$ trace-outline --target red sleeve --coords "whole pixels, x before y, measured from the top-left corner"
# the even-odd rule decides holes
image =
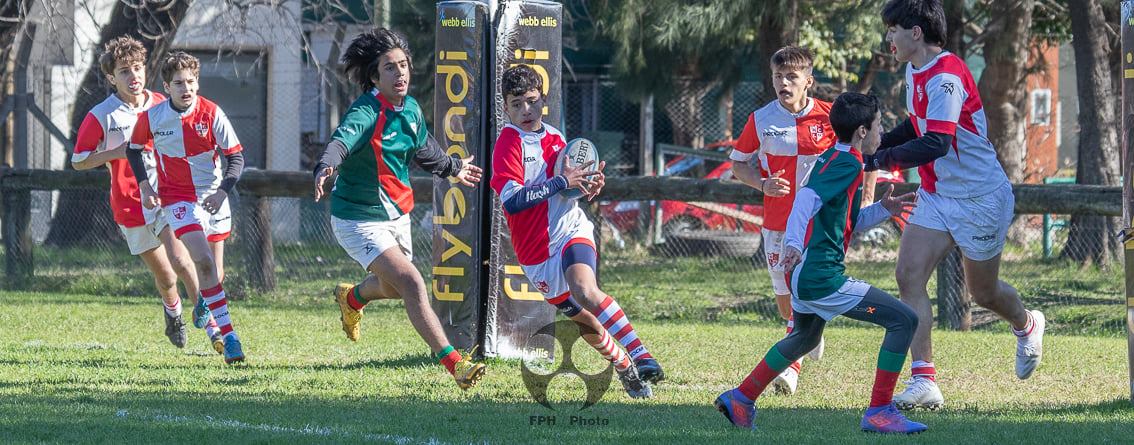
[[[153,140],[149,122],[148,112],[143,112],[139,114],[130,139],[130,148],[136,149],[153,150]]]
[[[495,192],[500,195],[508,181],[513,181],[523,186],[525,171],[522,156],[522,143],[517,132],[511,129],[505,129],[497,140],[492,153],[492,169],[490,181],[490,185]]]
[[[74,151],[75,155],[97,151],[98,146],[102,143],[105,134],[100,122],[93,114],[87,113],[79,128]]]
[[[753,114],[750,114],[746,123],[737,141],[735,148],[738,151],[742,153],[749,154],[755,153],[760,147],[760,141],[756,132],[755,123]]]

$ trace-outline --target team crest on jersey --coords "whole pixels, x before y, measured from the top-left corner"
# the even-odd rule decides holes
[[[921,85],[917,85],[916,90],[917,98],[918,102],[922,100],[924,95],[924,91]]]
[[[550,291],[550,287],[548,283],[545,281],[539,281],[535,283],[537,290],[542,293],[547,293]]]
[[[208,127],[205,123],[201,122],[197,122],[194,126],[194,128],[198,135],[203,138],[207,136],[208,132]]]
[[[818,124],[809,126],[810,132],[814,142],[819,143],[823,138],[824,134],[822,125]]]
[[[184,219],[187,210],[186,207],[179,206],[172,209],[172,213],[175,219],[180,220]]]

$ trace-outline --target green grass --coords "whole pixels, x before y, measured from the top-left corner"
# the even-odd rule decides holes
[[[937,359],[948,404],[944,412],[911,414],[932,428],[915,438],[873,436],[858,432],[857,423],[868,396],[881,330],[837,322],[827,333],[827,354],[823,362],[805,364],[800,391],[795,397],[771,396],[760,399],[759,432],[732,429],[710,405],[714,396],[739,382],[783,331],[774,325],[723,315],[715,319],[638,317],[635,325],[666,368],[669,380],[656,388],[657,398],[635,402],[612,388],[598,405],[579,413],[580,383],[564,376],[553,383],[554,413],[531,401],[521,381],[518,361],[493,361],[483,385],[461,393],[441,367],[430,359],[398,304],[385,302],[368,309],[361,342],[352,345],[338,330],[337,309],[327,301],[328,286],[309,298],[259,298],[232,302],[232,312],[249,358],[248,365],[229,369],[209,348],[201,331],[193,330],[186,350],[176,350],[163,338],[160,306],[154,298],[35,292],[6,293],[0,300],[0,443],[70,442],[293,443],[421,442],[466,443],[1056,443],[1128,443],[1134,427],[1134,410],[1130,406],[1124,339],[1066,334],[1046,338],[1044,364],[1029,381],[1017,381],[1012,371],[1013,338],[1002,329],[935,333]],[[568,425],[571,415],[606,419],[607,425],[583,427]],[[584,370],[602,369],[596,353],[579,351]],[[737,284],[705,282],[708,291],[748,292]],[[557,426],[529,426],[529,417],[556,414]]]

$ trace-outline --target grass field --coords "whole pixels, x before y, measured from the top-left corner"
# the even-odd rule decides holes
[[[739,316],[671,318],[645,314],[634,323],[667,370],[669,380],[656,388],[656,399],[632,401],[614,386],[598,405],[578,413],[582,383],[565,376],[554,381],[555,412],[532,402],[521,381],[518,361],[492,361],[483,385],[461,393],[414,334],[399,304],[384,302],[367,309],[362,341],[352,345],[337,328],[337,311],[327,298],[328,286],[319,293],[298,297],[262,298],[232,302],[234,320],[243,337],[249,365],[230,369],[209,349],[201,332],[192,329],[189,346],[181,351],[170,346],[162,334],[161,309],[153,297],[103,296],[72,292],[7,292],[0,300],[0,443],[68,442],[297,443],[773,443],[1130,443],[1134,426],[1134,411],[1129,402],[1125,340],[1116,336],[1049,335],[1044,364],[1029,381],[1018,381],[1012,373],[1014,340],[1004,329],[936,333],[937,361],[947,399],[947,409],[935,413],[917,412],[910,416],[931,426],[930,432],[914,437],[881,437],[858,432],[857,424],[868,395],[881,330],[838,322],[827,332],[827,355],[822,362],[805,364],[800,393],[793,397],[769,396],[761,399],[757,433],[732,429],[710,405],[715,395],[739,382],[783,331],[773,323],[754,323]],[[602,369],[597,354],[581,351],[584,371]],[[530,426],[530,416],[556,415],[556,426]],[[600,420],[596,426],[570,426],[571,415]],[[624,303],[629,312],[650,303]]]

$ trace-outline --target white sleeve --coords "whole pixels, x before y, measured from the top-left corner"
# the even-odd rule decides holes
[[[735,149],[730,152],[729,159],[731,160],[741,162],[748,162],[755,156],[756,152],[750,153],[745,153]]]
[[[791,212],[788,219],[783,242],[784,247],[793,247],[802,252],[804,249],[804,240],[807,228],[811,220],[818,212],[822,205],[822,200],[811,188],[805,187],[798,190],[793,203]]]
[[[229,155],[238,152],[242,151],[242,147],[232,126],[228,118],[221,108],[217,107],[215,117],[214,115],[213,129],[217,146],[225,155]]]
[[[862,232],[871,228],[885,221],[890,217],[890,213],[879,202],[873,204],[861,209],[859,213],[853,229],[854,232]]]
[[[523,185],[518,183],[513,180],[508,180],[501,188],[499,193],[501,202],[506,202],[511,199],[517,193],[522,189],[523,189]]]
[[[926,93],[928,97],[928,103],[926,113],[926,132],[936,132],[951,135],[955,135],[966,94],[964,85],[958,76],[950,73],[941,73],[928,80],[926,84]]]

